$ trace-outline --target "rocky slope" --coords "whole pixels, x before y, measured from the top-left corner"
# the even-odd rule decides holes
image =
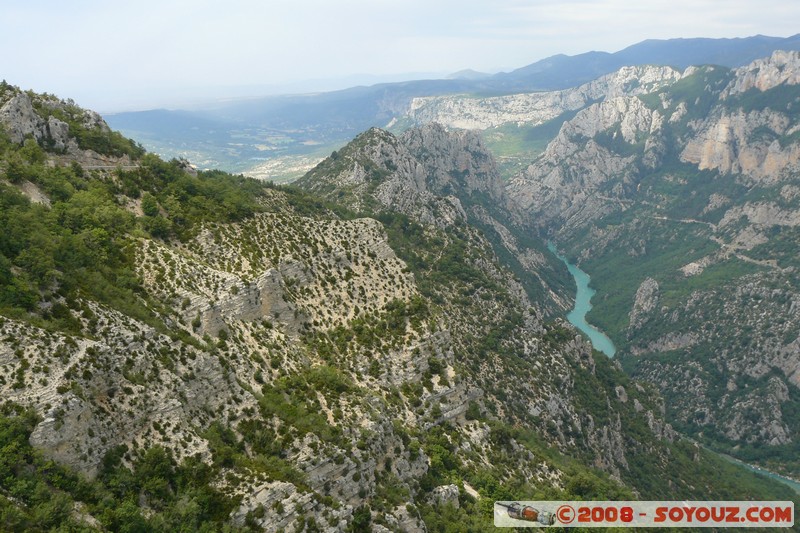
[[[394,211],[405,215],[420,223],[444,229],[458,223],[470,223],[484,232],[498,254],[505,256],[530,297],[536,298],[547,316],[568,307],[568,287],[559,273],[558,263],[551,258],[540,242],[529,238],[530,225],[524,222],[521,214],[507,196],[494,159],[476,132],[447,130],[437,123],[409,130],[398,137],[383,130],[373,129],[360,136],[352,143],[313,170],[296,184],[313,192],[344,204],[355,210]]]
[[[626,190],[634,187],[640,165],[653,165],[663,147],[658,141],[650,141],[661,128],[664,118],[659,112],[648,108],[640,99],[621,97],[590,106],[562,126],[557,136],[548,146],[544,154],[522,174],[512,179],[508,190],[522,208],[536,214],[537,224],[548,224],[555,220],[562,226],[581,225],[609,212],[617,210],[626,197]],[[638,160],[630,150],[615,150],[610,144],[615,142],[627,147],[641,144],[642,152]]]
[[[556,331],[543,326],[538,308],[545,302],[532,300],[516,276],[500,263],[487,236],[468,225],[473,221],[484,222],[505,238],[500,245],[519,258],[539,252],[524,249],[516,239],[517,227],[507,228],[487,213],[485,205],[505,207],[508,201],[491,157],[476,134],[462,131],[449,132],[437,123],[408,131],[400,137],[375,129],[365,133],[300,180],[297,185],[355,208],[369,210],[384,222],[402,220],[402,233],[426,232],[428,238],[413,243],[414,249],[402,247],[408,264],[417,266],[416,274],[422,279],[433,277],[443,280],[446,291],[423,284],[422,293],[440,303],[444,320],[449,324],[451,341],[465,380],[471,382],[473,389],[493,399],[504,397],[517,408],[505,414],[516,419],[524,411],[539,420],[546,413],[570,413],[576,400],[572,382],[567,395],[560,394],[554,383],[565,384],[563,371],[571,368],[579,374],[565,379],[580,381],[583,369],[594,373],[594,363],[582,343],[570,344],[571,349],[541,361]],[[612,415],[611,430],[598,428],[590,415],[587,427],[579,410],[566,416],[572,420],[566,432],[561,422],[554,423],[561,446],[568,449],[578,444],[570,433],[577,431],[584,446],[612,455],[592,460],[620,475],[627,469],[625,427],[619,418]],[[531,359],[535,373],[526,379],[518,379],[525,369],[503,358],[503,351]],[[466,239],[465,246],[459,245],[459,255],[471,269],[458,272],[444,262],[461,239]],[[649,429],[661,438],[672,440],[678,436],[669,428],[646,418]],[[498,297],[515,312],[502,316],[502,308],[486,309]],[[546,407],[530,403],[536,397],[548,398]],[[524,273],[529,278],[537,274],[533,261]],[[614,390],[612,397],[624,397],[625,386]],[[580,409],[590,409],[591,400],[583,397]],[[491,286],[495,296],[490,298],[485,289]],[[436,246],[428,250],[425,241]]]
[[[13,530],[64,528],[171,531],[200,529],[342,531],[371,526],[376,531],[439,530],[444,516],[480,531],[491,527],[491,501],[514,494],[577,497],[785,496],[777,486],[742,475],[678,436],[663,419],[664,404],[652,388],[630,381],[614,364],[594,355],[574,330],[545,318],[558,290],[536,246],[522,239],[495,169],[477,137],[432,126],[397,137],[371,129],[319,166],[301,183],[319,197],[218,173],[195,173],[180,161],[164,162],[115,135],[71,103],[3,86],[0,182],[0,389],[3,400],[0,441],[8,457],[1,460],[0,502]],[[56,119],[68,125],[63,147],[46,127]],[[104,158],[114,166],[86,164]]]
[[[800,90],[798,83],[800,56],[797,52],[776,52],[770,57],[735,70],[712,67],[689,68],[677,81],[651,94],[604,100],[583,110],[565,124],[540,158],[511,180],[508,189],[510,195],[588,271],[599,290],[594,317],[623,348],[621,358],[629,370],[656,383],[670,400],[673,419],[684,429],[746,459],[769,462],[796,475],[800,466],[793,458],[798,445],[798,332],[796,267],[798,188],[797,178],[800,167]]]
[[[560,125],[594,103],[654,92],[679,80],[683,73],[673,68],[664,66],[643,65],[626,67],[574,88],[548,92],[532,92],[490,97],[467,95],[455,95],[415,98],[404,115],[390,124],[395,131],[415,124],[440,123],[452,128],[480,130],[487,146],[500,163],[501,174],[505,180],[525,167],[543,152],[547,144],[557,135]]]
[[[8,138],[14,143],[21,144],[27,138],[31,138],[54,153],[66,157],[54,158],[61,161],[75,161],[85,166],[128,165],[132,157],[141,156],[142,150],[137,145],[132,145],[119,134],[112,131],[98,113],[79,108],[72,100],[63,101],[51,95],[40,95],[28,92],[22,92],[2,81],[0,85],[0,121]]]

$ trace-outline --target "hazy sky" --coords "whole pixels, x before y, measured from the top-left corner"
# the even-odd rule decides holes
[[[109,0],[0,0],[0,78],[19,86],[75,99],[79,104],[102,111],[181,105],[205,97],[256,95],[279,91],[328,89],[365,80],[351,75],[371,74],[376,77],[412,73],[442,75],[467,68],[486,71],[517,68],[557,53],[576,54],[592,50],[615,51],[648,38],[701,37],[742,37],[759,34],[785,37],[800,32],[800,1],[794,0],[403,0],[139,0],[128,2]]]

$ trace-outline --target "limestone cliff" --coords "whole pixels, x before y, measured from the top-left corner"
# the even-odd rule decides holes
[[[687,69],[680,81],[673,80],[674,90],[668,86],[655,94],[638,97],[621,97],[592,105],[565,123],[540,157],[511,180],[509,189],[521,205],[547,220],[559,220],[561,225],[580,224],[622,208],[634,197],[642,177],[672,163],[666,157],[678,154],[681,162],[689,163],[701,169],[739,176],[747,186],[772,186],[789,182],[798,171],[800,152],[796,140],[800,124],[791,102],[796,70],[800,61],[796,52],[778,52],[770,58],[731,72],[719,68]],[[687,88],[695,86],[694,100],[687,99]],[[787,95],[775,100],[770,97],[776,90]]]
[[[509,205],[493,159],[484,146],[479,136],[472,132],[449,132],[436,123],[416,129],[411,129],[398,138],[385,130],[373,129],[361,135],[343,149],[337,152],[298,182],[300,186],[323,195],[335,190],[339,199],[354,209],[361,210],[369,207],[369,203],[376,201],[385,208],[396,210],[428,224],[446,226],[457,220],[465,220],[464,203],[480,203],[483,197],[504,208]]]
[[[80,108],[72,100],[63,100],[48,94],[43,95],[21,91],[3,82],[0,86],[0,125],[13,143],[22,144],[26,138],[30,138],[52,150],[63,162],[76,161],[88,166],[103,166],[130,165],[132,160],[143,153],[140,147],[112,132],[106,123],[98,113]],[[109,139],[120,142],[115,146]],[[104,141],[94,143],[92,139]]]
[[[756,60],[749,64],[734,70],[735,76],[731,83],[723,91],[720,97],[724,99],[739,93],[744,93],[752,89],[763,92],[781,85],[800,85],[800,53],[796,51],[787,51],[777,50],[769,57]]]
[[[655,163],[664,148],[657,138],[665,118],[660,111],[649,109],[640,99],[620,97],[594,104],[577,114],[575,118],[565,123],[554,140],[550,143],[542,156],[531,164],[524,172],[513,178],[508,185],[509,194],[519,206],[534,214],[538,224],[547,224],[556,219],[566,226],[577,226],[619,208],[626,199],[628,191],[635,186],[638,170],[637,164],[646,161]]]
[[[653,92],[680,79],[681,73],[673,68],[657,66],[630,66],[578,87],[560,91],[527,93],[493,97],[451,96],[422,97],[413,99],[405,117],[418,125],[436,122],[454,128],[483,130],[509,123],[520,125],[539,125],[567,112],[581,109],[597,101]]]
[[[681,160],[695,164],[701,169],[712,169],[724,174],[741,174],[757,183],[774,184],[797,172],[800,156],[796,140],[800,127],[796,117],[796,110],[791,101],[795,88],[800,82],[800,53],[777,51],[773,55],[732,71],[730,83],[719,93],[721,104],[705,117],[690,123],[689,126],[694,133],[681,153]],[[769,91],[775,94],[772,98],[764,98]]]
[[[800,89],[798,83],[800,56],[797,52],[779,52],[734,71],[716,67],[693,67],[654,93],[610,99],[589,106],[564,123],[540,157],[509,181],[508,194],[573,256],[580,261],[599,288],[594,319],[615,334],[626,366],[660,386],[670,400],[671,414],[682,428],[726,448],[742,446],[748,459],[754,459],[758,445],[774,446],[776,468],[799,468],[789,457],[800,437],[796,430],[796,357],[791,357],[800,324],[792,303],[799,289],[794,277],[798,266],[792,251],[797,246],[798,176],[800,172]],[[748,427],[742,420],[767,420],[765,427]]]

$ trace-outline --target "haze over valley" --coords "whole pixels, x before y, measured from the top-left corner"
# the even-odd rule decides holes
[[[254,98],[215,103],[189,110],[158,110],[105,114],[110,125],[165,157],[185,157],[201,168],[217,168],[282,182],[298,178],[335,149],[368,127],[386,127],[394,131],[429,122],[439,122],[452,127],[482,130],[492,152],[500,160],[505,176],[537,157],[568,115],[607,95],[642,92],[647,89],[624,86],[636,79],[636,72],[618,70],[626,66],[660,64],[681,70],[691,65],[713,64],[736,68],[778,50],[800,50],[800,37],[774,38],[759,36],[737,40],[687,39],[644,41],[615,53],[590,52],[573,56],[554,56],[511,71],[483,77],[409,81],[351,88],[334,92]]]

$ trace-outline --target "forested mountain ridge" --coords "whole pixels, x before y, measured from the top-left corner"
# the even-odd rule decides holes
[[[599,291],[590,319],[610,333],[621,350],[620,360],[629,371],[658,385],[668,400],[670,420],[695,437],[749,461],[759,462],[798,476],[800,358],[797,269],[800,156],[800,55],[796,52],[776,52],[771,56],[734,70],[711,66],[689,68],[678,81],[650,94],[609,99],[585,108],[565,123],[540,157],[509,182],[509,193],[590,275]]]
[[[545,305],[554,305],[530,269],[515,270],[496,244],[469,221],[482,211],[467,200],[486,196],[503,200],[504,191],[471,181],[480,174],[491,183],[494,165],[477,144],[439,129],[409,133],[402,144],[425,174],[450,190],[424,185],[432,207],[452,205],[454,218],[442,222],[367,202],[350,202],[342,190],[342,206],[291,188],[280,188],[219,172],[195,172],[183,161],[164,162],[109,130],[94,115],[48,95],[29,94],[4,84],[0,93],[0,506],[5,530],[442,530],[491,528],[491,501],[502,498],[566,497],[791,498],[786,489],[735,468],[678,437],[662,417],[664,406],[654,389],[631,381],[607,359],[592,354],[587,344],[562,322],[546,319]],[[334,156],[312,175],[316,181],[357,171],[348,156],[362,159],[379,189],[394,173],[385,160],[370,159],[362,147],[397,144],[391,135],[374,130]],[[423,146],[433,138],[444,152],[425,157]],[[444,162],[456,161],[465,173],[452,175]],[[485,223],[504,233],[491,212]],[[339,174],[324,172],[343,161]],[[526,289],[539,283],[544,295]]]

